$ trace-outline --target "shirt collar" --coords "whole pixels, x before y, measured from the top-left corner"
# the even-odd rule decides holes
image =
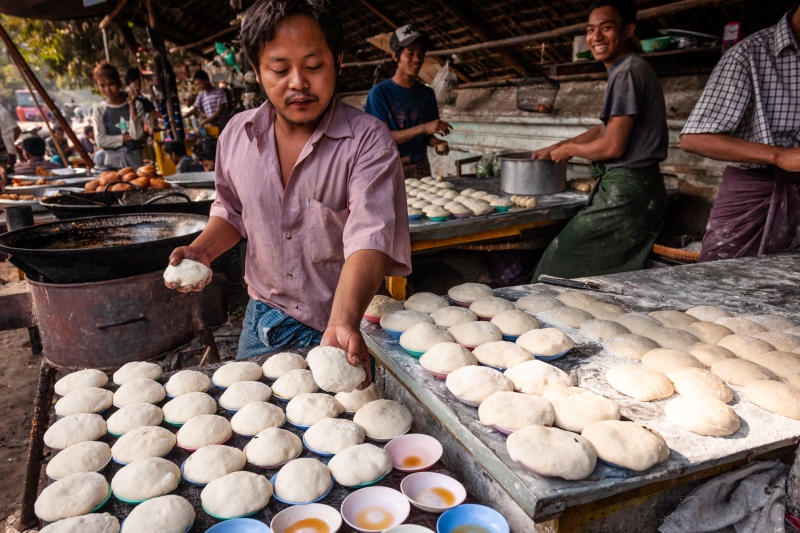
[[[347,118],[343,104],[338,95],[335,94],[328,108],[325,112],[311,139],[313,145],[323,134],[332,139],[353,138],[354,134]],[[251,120],[246,122],[244,126],[249,140],[252,141],[254,137],[262,135],[274,125],[276,112],[274,107],[268,99],[257,111]]]
[[[794,47],[796,51],[798,47],[793,34],[789,21],[789,17],[793,12],[791,11],[786,13],[775,27],[774,33],[775,45],[774,56],[777,57],[786,47]]]

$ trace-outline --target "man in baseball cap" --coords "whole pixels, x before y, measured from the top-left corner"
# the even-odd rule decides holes
[[[434,135],[448,135],[452,126],[440,119],[435,93],[430,87],[418,81],[419,72],[424,62],[425,54],[429,45],[428,38],[409,24],[396,29],[392,34],[390,40],[390,47],[396,66],[396,71],[393,77],[375,85],[371,90],[367,99],[365,111],[387,124],[397,145],[405,167],[409,163],[416,167],[418,176],[427,176],[431,174],[427,153],[427,147],[434,147],[439,155],[445,155],[450,151],[446,141],[439,139]]]

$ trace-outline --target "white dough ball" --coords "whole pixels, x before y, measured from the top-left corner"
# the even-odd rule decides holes
[[[664,411],[669,421],[675,425],[693,433],[710,436],[727,436],[733,434],[740,428],[741,422],[739,417],[734,410],[720,400],[707,396],[678,396],[665,405]]]
[[[189,259],[182,259],[178,265],[168,265],[163,275],[165,282],[171,284],[177,283],[182,287],[196,286],[202,282],[206,282],[210,280],[212,276],[212,270],[203,264]]]
[[[418,352],[425,352],[436,344],[446,342],[454,342],[454,337],[449,332],[433,324],[421,323],[413,326],[404,332],[401,336],[399,342],[404,348]]]
[[[367,378],[363,367],[350,364],[348,360],[346,351],[338,348],[318,346],[314,348],[307,354],[306,361],[314,379],[322,390],[335,393],[342,392],[350,392],[356,389]]]
[[[93,369],[85,369],[68,374],[55,383],[54,390],[57,395],[64,396],[75,390],[83,388],[102,388],[108,383],[108,377],[104,372]]]
[[[331,487],[332,481],[328,466],[315,459],[304,458],[292,460],[279,471],[275,484],[275,494],[284,501],[299,503],[307,503],[315,500],[324,494]]]
[[[573,387],[566,387],[558,385],[550,385],[544,389],[543,397],[552,404],[555,412],[555,426],[570,431],[580,433],[589,424],[603,420],[619,420],[621,416],[619,408],[615,402],[584,389]]]
[[[588,477],[595,468],[597,457],[595,449],[589,441],[583,437],[570,432],[555,428],[535,425],[531,425],[523,428],[510,435],[507,440],[507,447],[510,458],[536,473],[543,476],[558,477],[568,480],[579,480]]]
[[[351,446],[337,453],[328,463],[328,467],[333,478],[341,485],[345,487],[352,487],[373,481],[389,473],[392,469],[392,461],[388,453],[383,449],[371,444],[361,444]]]
[[[278,407],[272,404],[265,402],[252,402],[241,408],[231,419],[231,429],[238,434],[246,436],[252,436],[257,434],[267,428],[274,427],[279,427],[283,425],[285,421],[285,416],[283,411]]]
[[[507,391],[499,391],[491,395],[482,402],[478,410],[479,419],[482,424],[512,431],[516,431],[530,425],[552,426],[555,418],[555,414],[552,405],[542,397],[538,396]]]
[[[647,470],[656,464],[666,461],[670,453],[669,447],[664,439],[657,431],[633,422],[608,420],[594,423],[589,425],[580,434],[591,443],[596,451],[599,458],[612,464],[640,472]]]
[[[413,310],[429,314],[437,310],[449,306],[448,302],[443,298],[432,293],[422,292],[421,293],[417,293],[408,298],[404,304],[405,309],[409,310]]]
[[[446,385],[449,391],[457,397],[470,402],[480,403],[493,393],[500,391],[513,391],[513,384],[507,377],[495,369],[481,366],[465,366],[450,373],[446,380]]]
[[[474,322],[478,320],[477,315],[468,309],[457,306],[451,306],[439,309],[438,309],[430,314],[430,316],[436,325],[443,328],[449,328],[453,326],[469,322]]]

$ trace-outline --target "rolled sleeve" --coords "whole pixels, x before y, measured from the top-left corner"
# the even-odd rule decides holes
[[[226,163],[227,159],[225,154],[226,150],[225,136],[223,132],[218,145],[217,149],[215,173],[215,182],[216,196],[210,210],[210,216],[215,216],[223,219],[236,228],[242,237],[247,239],[247,233],[242,215],[243,208],[242,203],[230,178]]]
[[[614,77],[607,91],[607,96],[600,117],[603,122],[607,123],[610,117],[617,116],[638,116],[640,112],[637,95],[636,83],[632,72],[628,70]]]

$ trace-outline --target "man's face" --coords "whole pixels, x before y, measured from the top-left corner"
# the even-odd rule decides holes
[[[119,86],[113,81],[107,78],[101,78],[97,78],[96,82],[99,90],[107,99],[112,99],[116,98],[119,94],[120,90]]]
[[[53,132],[54,138],[55,140],[60,142],[64,139],[65,135],[64,131],[63,130],[55,129]]]
[[[201,159],[200,162],[202,164],[204,171],[209,172],[214,171],[215,169],[215,160]]]
[[[169,160],[174,164],[176,165],[180,162],[181,156],[178,156],[176,153],[168,152],[167,151],[166,155]]]
[[[205,84],[204,80],[200,79],[194,79],[193,82],[194,87],[197,92],[202,92],[205,88]]]
[[[633,35],[636,26],[632,24],[623,27],[621,18],[617,10],[609,6],[594,9],[590,14],[586,34],[586,39],[595,60],[608,64],[612,63],[627,51],[626,40]]]
[[[407,75],[414,77],[418,76],[424,61],[425,55],[425,51],[419,42],[413,42],[407,47],[403,49],[399,56],[395,54],[398,70]]]
[[[325,40],[324,35],[313,19],[302,15],[296,15],[284,19],[277,25],[274,38],[265,44],[260,53],[258,66],[253,65],[258,77],[277,113],[290,124],[302,126],[316,123],[326,110],[334,94],[337,75],[337,69],[334,57]]]
[[[90,139],[90,140],[94,140],[94,134],[93,129],[86,134],[86,137]]]

